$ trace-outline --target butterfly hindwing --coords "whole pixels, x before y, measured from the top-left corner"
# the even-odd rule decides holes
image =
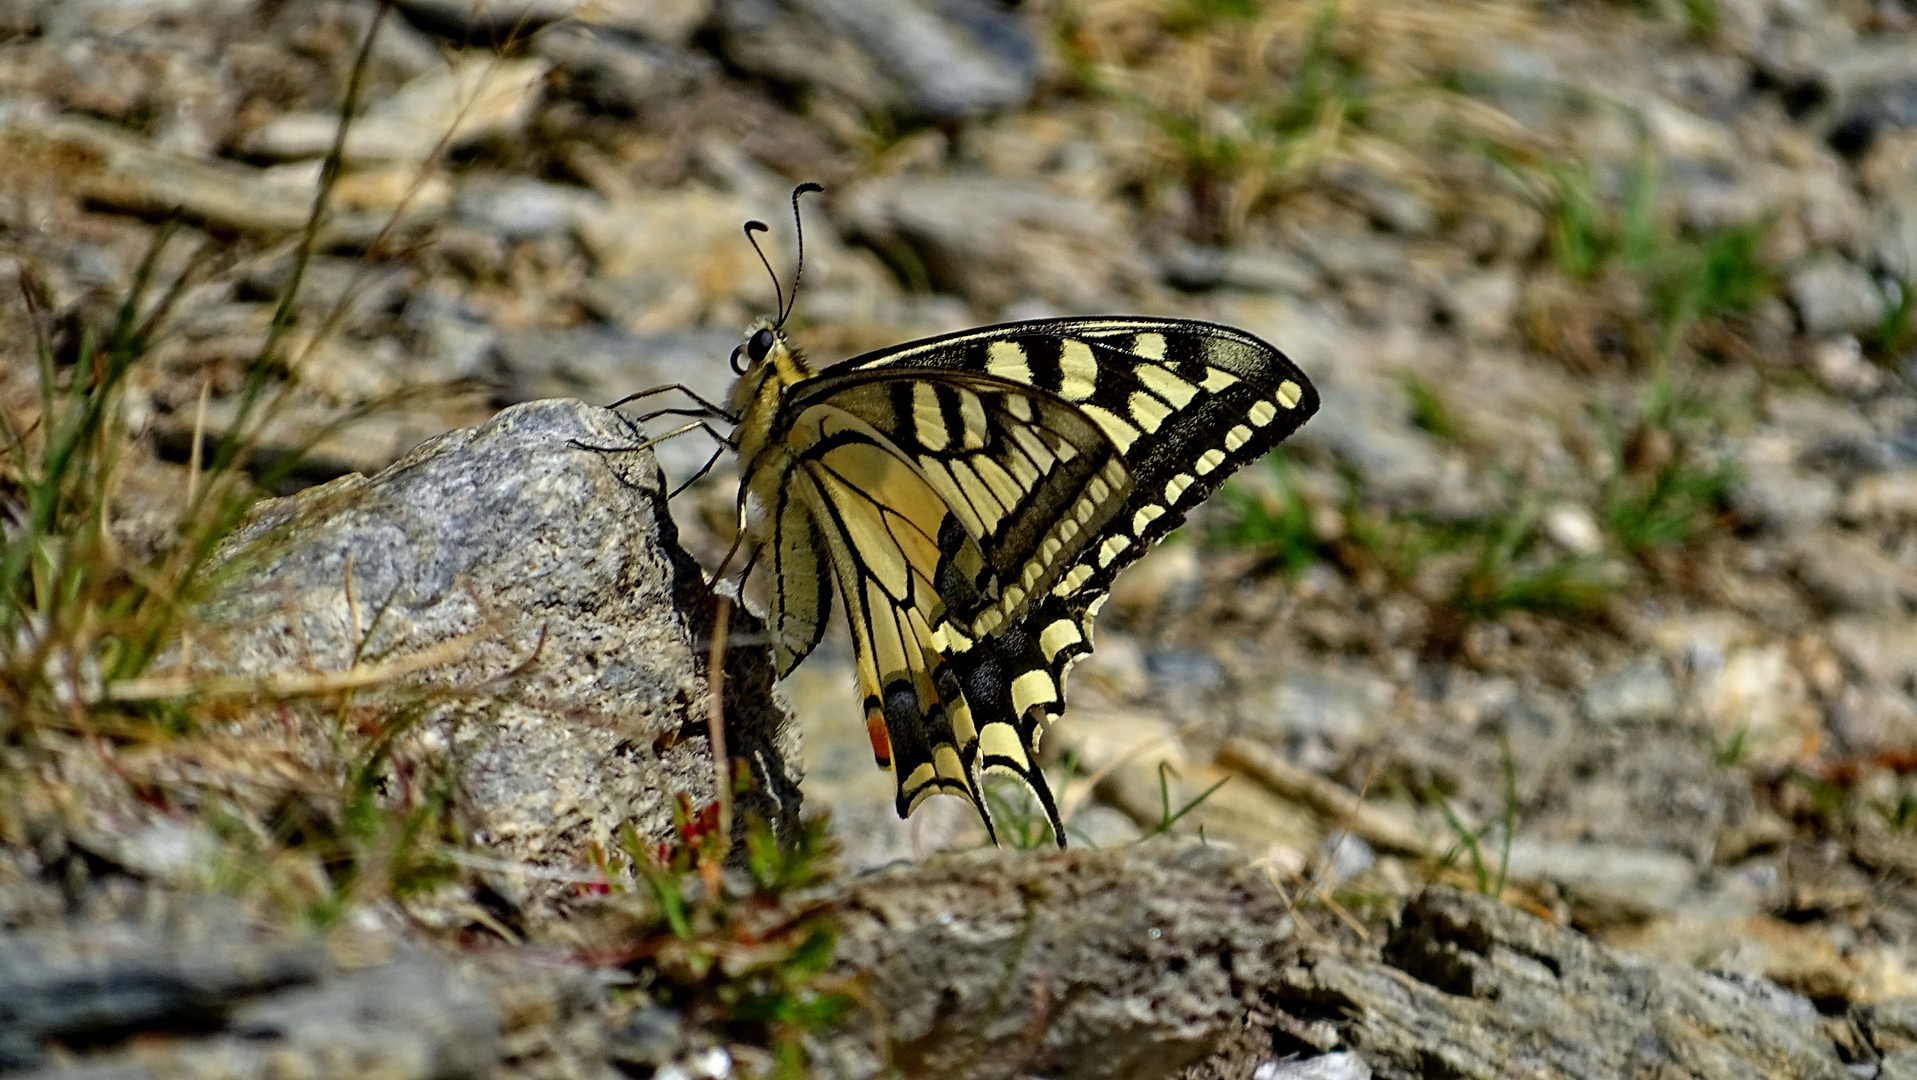
[[[1007,324],[917,342],[848,360],[794,385],[781,403],[776,428],[790,452],[775,501],[775,629],[792,641],[778,652],[783,672],[816,643],[829,602],[819,569],[829,560],[850,620],[875,757],[897,770],[902,817],[933,792],[947,791],[973,800],[992,828],[980,785],[986,771],[1010,771],[1034,790],[1063,844],[1055,805],[1036,760],[1042,728],[1063,711],[1065,674],[1091,647],[1093,618],[1116,574],[1172,529],[1232,471],[1267,452],[1315,411],[1318,400],[1308,380],[1278,350],[1239,330],[1182,320],[1086,318]]]

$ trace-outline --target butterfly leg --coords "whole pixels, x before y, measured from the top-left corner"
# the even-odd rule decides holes
[[[608,409],[617,409],[634,401],[670,391],[681,392],[707,410],[707,414],[734,422],[738,419],[726,409],[710,402],[694,391],[682,384],[675,383],[658,386],[631,394],[607,406]]]
[[[667,496],[668,500],[676,497],[712,470],[719,458],[728,447],[722,446],[716,448],[705,464],[693,474],[671,491]]]

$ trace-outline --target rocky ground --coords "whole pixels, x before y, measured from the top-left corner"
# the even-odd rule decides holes
[[[773,286],[738,227],[764,218],[772,266],[791,266],[790,187],[818,180],[792,334],[821,362],[928,333],[1004,319],[1111,310],[1214,318],[1270,339],[1314,377],[1326,404],[1270,468],[1252,468],[1120,584],[1048,750],[1075,843],[1106,849],[1166,830],[1243,851],[1311,935],[1360,947],[1406,934],[1403,907],[1428,882],[1488,893],[1641,958],[1776,984],[1829,1024],[1917,996],[1917,133],[1917,13],[1898,1],[1704,0],[1645,4],[1096,0],[1051,3],[692,0],[486,3],[408,0],[380,21],[309,263],[297,252],[376,3],[151,0],[0,0],[0,387],[13,417],[41,410],[32,357],[42,339],[58,372],[106,334],[162,229],[152,282],[184,281],[124,391],[134,439],[115,469],[114,536],[136,554],[165,548],[206,435],[246,426],[254,358],[270,351],[261,462],[305,450],[279,491],[386,467],[423,439],[483,421],[502,405],[562,396],[600,404],[666,381],[717,397],[743,326],[774,305]],[[850,873],[982,842],[968,807],[938,799],[901,823],[853,714],[849,656],[837,632],[782,689],[802,725],[804,807],[829,810]],[[670,506],[685,546],[710,565],[725,551],[734,477],[724,463]],[[516,832],[493,847],[562,870],[618,838],[582,828],[554,848]],[[669,477],[691,476],[711,450],[696,434],[658,448]],[[671,705],[640,705],[658,759],[672,758]],[[153,868],[155,854],[101,843],[86,864]],[[1859,1076],[1888,1045],[1859,1035],[1843,1053]],[[16,852],[35,834],[35,807],[4,819]],[[302,275],[289,322],[275,313],[296,266]],[[55,864],[35,855],[7,871],[29,879]],[[554,690],[553,717],[588,708]],[[1340,1046],[1293,1034],[1290,1050]]]

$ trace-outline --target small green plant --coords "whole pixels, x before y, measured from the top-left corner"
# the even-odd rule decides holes
[[[1865,336],[1863,343],[1867,356],[1880,363],[1895,363],[1902,360],[1917,347],[1917,281],[1903,279],[1895,282],[1895,303],[1873,331]]]
[[[1368,83],[1357,52],[1340,44],[1341,14],[1339,4],[1321,4],[1294,61],[1281,67],[1260,62],[1257,69],[1215,94],[1165,96],[1125,91],[1099,78],[1088,80],[1108,94],[1129,102],[1161,132],[1193,202],[1195,239],[1212,244],[1236,237],[1255,203],[1306,173],[1333,152],[1343,132],[1366,122],[1376,92]],[[1239,24],[1259,19],[1266,9],[1258,0],[1187,0],[1168,9],[1161,24],[1173,36],[1202,32],[1235,33]]]
[[[1508,875],[1511,845],[1515,834],[1518,805],[1515,762],[1508,738],[1500,736],[1502,787],[1501,812],[1496,824],[1500,831],[1498,860],[1494,874],[1485,857],[1481,840],[1494,824],[1487,823],[1474,830],[1467,827],[1444,796],[1436,791],[1427,792],[1427,800],[1436,804],[1457,839],[1439,860],[1441,867],[1452,869],[1461,853],[1469,856],[1476,885],[1481,894],[1495,898],[1502,895]]]
[[[1049,820],[1042,808],[1022,782],[1010,777],[1000,775],[991,778],[985,783],[984,791],[994,828],[1000,842],[1019,850],[1036,850],[1053,843]]]
[[[1229,776],[1221,779],[1174,811],[1171,804],[1169,784],[1170,763],[1160,760],[1157,771],[1161,790],[1161,821],[1153,828],[1153,835],[1165,835],[1180,820],[1207,800],[1229,780]]]
[[[1651,384],[1641,419],[1628,439],[1619,436],[1615,420],[1608,416],[1601,418],[1613,465],[1600,500],[1600,523],[1624,553],[1640,557],[1654,550],[1688,545],[1711,530],[1724,516],[1736,474],[1733,467],[1703,463],[1676,432],[1701,405],[1660,379]]]
[[[1661,174],[1655,159],[1643,154],[1624,177],[1623,192],[1615,202],[1604,197],[1597,171],[1586,163],[1547,167],[1549,251],[1557,268],[1567,279],[1589,284],[1613,272],[1634,284],[1659,332],[1656,360],[1667,360],[1699,322],[1747,313],[1777,289],[1776,274],[1762,261],[1761,250],[1769,221],[1687,235],[1674,231],[1660,219]]]
[[[1505,611],[1520,610],[1565,617],[1585,616],[1601,607],[1618,585],[1604,577],[1600,563],[1585,557],[1550,558],[1540,561],[1526,558],[1536,541],[1535,511],[1525,508],[1492,523],[1476,535],[1477,559],[1459,582],[1449,601],[1459,613],[1475,619],[1491,619]]]
[[[1720,741],[1714,735],[1712,739],[1712,759],[1721,767],[1729,768],[1738,765],[1745,757],[1748,750],[1749,726],[1740,727],[1726,738]]]
[[[692,1024],[741,1042],[768,1047],[775,1058],[774,1076],[795,1079],[806,1075],[806,1040],[846,1015],[856,1004],[856,987],[827,973],[836,943],[836,928],[826,903],[803,895],[829,877],[833,852],[824,818],[807,819],[789,842],[782,842],[762,819],[747,818],[744,869],[725,866],[729,843],[718,831],[717,803],[698,813],[682,795],[675,814],[677,844],[648,844],[628,828],[622,842],[635,873],[652,900],[652,922],[619,961],[637,976],[649,1003],[675,1009]]]
[[[1406,375],[1403,381],[1404,388],[1412,406],[1411,419],[1414,426],[1440,439],[1451,441],[1462,437],[1463,429],[1438,391],[1416,375]]]
[[[1869,805],[1891,829],[1901,832],[1917,831],[1917,793],[1904,793],[1893,799],[1873,800]]]
[[[1229,485],[1226,496],[1234,513],[1229,524],[1215,534],[1215,541],[1222,546],[1268,552],[1288,576],[1295,577],[1322,559],[1323,553],[1314,529],[1312,508],[1300,492],[1281,458],[1274,456],[1267,459],[1276,487],[1275,496],[1267,499],[1239,484]]]
[[[1164,18],[1166,31],[1178,34],[1220,26],[1253,21],[1265,12],[1263,0],[1179,0],[1166,11]]]

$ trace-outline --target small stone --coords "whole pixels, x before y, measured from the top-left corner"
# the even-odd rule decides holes
[[[1877,219],[1873,234],[1873,249],[1883,270],[1898,280],[1908,283],[1917,282],[1917,172],[1913,172],[1911,180],[1905,181],[1877,201]]]
[[[1842,657],[1880,685],[1907,688],[1917,679],[1917,622],[1902,618],[1880,619],[1844,617],[1830,623],[1830,644]]]
[[[1751,439],[1744,448],[1737,481],[1730,490],[1731,503],[1743,519],[1779,533],[1796,534],[1827,521],[1836,511],[1839,497],[1836,483],[1829,478],[1800,469],[1795,461],[1800,447],[1792,440],[1773,435]]]
[[[1265,741],[1281,743],[1303,736],[1320,736],[1341,745],[1361,745],[1391,721],[1395,688],[1387,680],[1363,673],[1326,669],[1288,671],[1263,685],[1249,688],[1236,703],[1240,729],[1243,733]]]
[[[1883,370],[1873,365],[1865,358],[1861,344],[1854,335],[1847,334],[1814,344],[1811,353],[1811,367],[1819,382],[1835,393],[1860,397],[1875,392],[1883,385],[1887,376]]]
[[[1109,848],[1138,841],[1144,835],[1139,825],[1120,810],[1100,803],[1092,803],[1080,807],[1066,824],[1068,836],[1074,845],[1082,842],[1093,848]]]
[[[1449,282],[1441,299],[1443,309],[1469,339],[1490,341],[1506,338],[1512,329],[1521,293],[1518,273],[1514,267],[1501,266],[1460,276]]]
[[[1675,713],[1678,703],[1676,687],[1663,663],[1654,659],[1644,659],[1594,680],[1586,688],[1582,696],[1583,712],[1592,723],[1606,726],[1650,722],[1667,718]]]
[[[1355,203],[1375,225],[1390,231],[1409,236],[1424,236],[1435,227],[1437,214],[1427,200],[1398,179],[1354,161],[1347,161],[1326,170],[1325,181]]]
[[[1877,544],[1844,529],[1821,529],[1798,542],[1797,576],[1812,596],[1832,611],[1873,614],[1898,614],[1906,603],[1917,603],[1917,567],[1907,566],[1886,555]]]
[[[683,53],[654,44],[636,40],[606,28],[568,20],[545,28],[532,38],[532,52],[555,63],[555,91],[598,108],[624,114],[636,114],[687,92],[698,78],[698,70]]]
[[[1866,476],[1857,481],[1843,500],[1841,513],[1844,520],[1855,523],[1902,522],[1917,520],[1917,467],[1885,471]]]
[[[1193,291],[1216,288],[1231,288],[1254,292],[1278,292],[1304,295],[1310,292],[1317,280],[1312,267],[1286,252],[1268,249],[1202,247],[1185,243],[1176,243],[1156,252],[1161,274],[1167,282],[1179,288]]]
[[[503,60],[473,58],[415,77],[390,98],[374,105],[350,127],[343,153],[348,163],[420,163],[442,145],[452,150],[490,136],[510,136],[522,129],[538,99],[550,64],[542,59]],[[324,157],[331,150],[339,123],[336,113],[291,113],[265,124],[246,141],[247,153],[283,160]]]
[[[622,1025],[610,1033],[609,1057],[621,1064],[658,1067],[671,1060],[685,1047],[684,1019],[680,1014],[656,1005],[635,1010]]]
[[[848,232],[883,250],[908,249],[932,288],[964,296],[979,308],[996,312],[1017,301],[1038,297],[1069,313],[1103,308],[1147,279],[1146,264],[1119,218],[1103,205],[1057,193],[1036,183],[978,175],[904,176],[869,180],[849,190],[834,207]]]
[[[570,231],[583,213],[603,208],[604,201],[586,189],[540,181],[524,176],[496,177],[475,176],[467,178],[461,185],[454,204],[461,218],[510,242]]]
[[[1586,507],[1572,503],[1558,503],[1546,510],[1542,522],[1545,533],[1554,542],[1573,554],[1587,557],[1599,554],[1605,549],[1603,535],[1594,517]]]
[[[946,120],[960,120],[1019,105],[1031,98],[1040,70],[1040,49],[1015,12],[982,0],[720,0],[714,18],[726,59],[741,69],[771,79],[829,90],[866,109]]]
[[[1810,697],[1807,682],[1792,661],[1785,643],[1768,643],[1729,650],[1720,666],[1698,672],[1693,691],[1720,745],[1738,744],[1747,758],[1768,764],[1792,760],[1801,754],[1808,738],[1821,726],[1821,718]]]
[[[1815,336],[1863,332],[1876,329],[1886,313],[1886,299],[1875,281],[1855,265],[1839,257],[1826,255],[1815,259],[1789,275],[1787,291],[1806,333]]]
[[[1589,922],[1601,924],[1638,921],[1676,912],[1693,890],[1698,872],[1689,859],[1671,852],[1603,844],[1536,840],[1519,836],[1510,845],[1508,873],[1513,878],[1550,882],[1558,887]]]
[[[1273,1061],[1263,1062],[1252,1071],[1251,1080],[1372,1080],[1373,1073],[1369,1065],[1356,1052],[1339,1052],[1301,1060]]]
[[[1895,753],[1917,746],[1917,700],[1905,693],[1881,687],[1848,686],[1828,709],[1827,721],[1832,733],[1846,752],[1858,756]]]
[[[578,235],[595,264],[594,277],[581,292],[583,301],[607,320],[627,330],[640,333],[687,329],[710,322],[743,326],[752,311],[768,311],[774,306],[774,289],[751,246],[740,233],[740,222],[763,215],[763,207],[746,198],[694,184],[580,212]],[[776,235],[760,239],[774,265],[785,265],[785,248]]]

